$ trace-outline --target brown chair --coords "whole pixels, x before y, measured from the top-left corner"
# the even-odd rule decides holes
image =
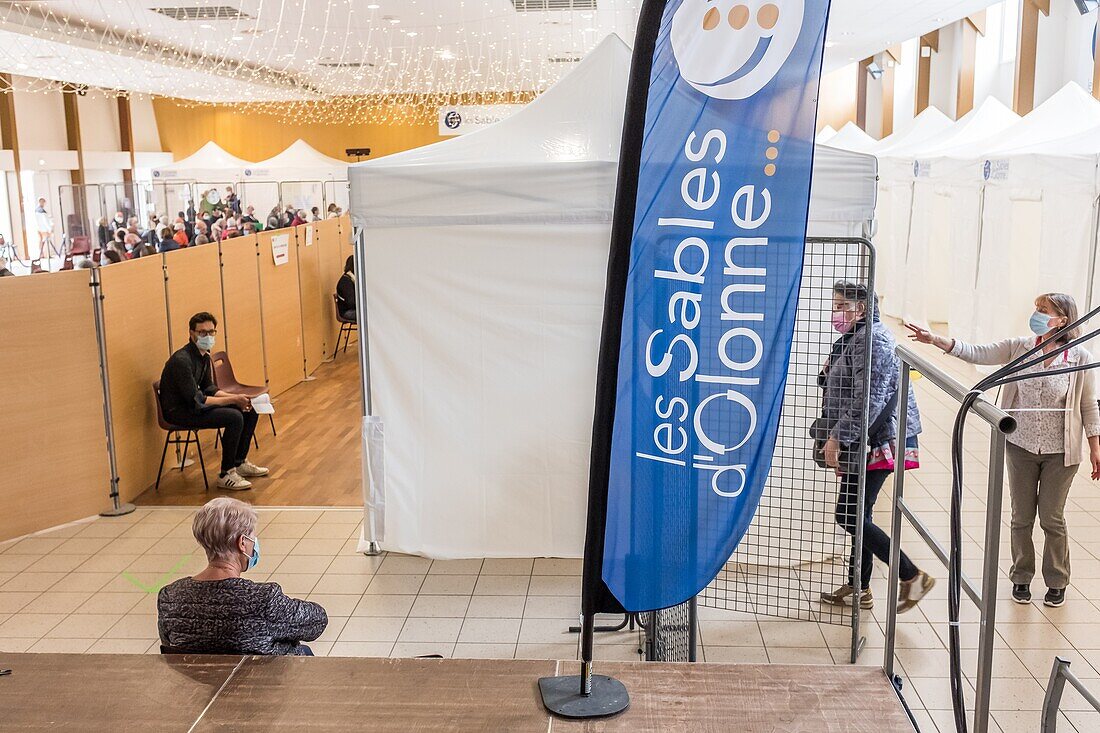
[[[91,245],[91,241],[89,237],[81,235],[76,235],[70,240],[69,255],[73,256],[80,255],[88,256],[92,250]]]
[[[159,491],[159,484],[169,444],[175,445],[178,453],[179,446],[183,444],[183,453],[179,463],[181,472],[185,465],[189,446],[193,443],[197,448],[205,488],[208,492],[209,487],[201,445],[199,441],[199,430],[185,428],[171,424],[165,419],[161,405],[160,396],[160,381],[156,380],[152,386],[156,408],[159,427],[167,433],[154,491]],[[179,433],[186,433],[186,438],[181,440]]]
[[[219,389],[232,394],[240,394],[253,398],[268,392],[267,387],[241,384],[236,378],[227,352],[221,351],[212,354],[211,358],[214,374],[214,380]],[[268,414],[273,436],[277,436],[276,430],[272,414]],[[258,448],[258,440],[255,444]]]
[[[30,265],[30,270],[31,274],[43,273],[47,271],[41,266],[42,260],[40,258],[31,260]]]
[[[334,305],[337,321],[341,324],[333,357],[335,360],[336,351],[340,350],[340,339],[344,337],[344,345],[343,350],[345,353],[353,330],[357,332],[357,322],[346,318],[342,314],[339,305],[339,300],[337,295],[333,294]]]

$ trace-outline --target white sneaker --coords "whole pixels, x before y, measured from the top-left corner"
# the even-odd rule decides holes
[[[220,477],[217,483],[217,488],[226,490],[237,491],[246,490],[252,488],[252,484],[248,481],[241,477],[237,470],[229,470],[225,475]]]
[[[260,467],[246,460],[236,469],[237,473],[242,477],[261,477],[269,474],[269,469],[266,467]]]

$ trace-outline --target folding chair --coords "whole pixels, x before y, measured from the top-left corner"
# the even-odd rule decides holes
[[[334,305],[337,321],[341,324],[333,357],[335,360],[336,351],[340,350],[340,338],[344,337],[344,345],[343,350],[345,354],[353,329],[357,332],[357,322],[353,320],[347,319],[342,315],[339,305],[339,300],[336,294],[333,294]]]
[[[208,492],[209,487],[201,445],[199,441],[199,430],[186,428],[173,425],[166,420],[162,410],[160,398],[160,383],[158,379],[152,386],[157,412],[158,426],[167,433],[154,490],[159,492],[159,485],[169,444],[177,446],[177,452],[180,445],[183,445],[183,453],[179,463],[181,472],[185,466],[189,446],[193,443],[197,448],[205,488]],[[179,433],[186,433],[185,439],[179,439]]]
[[[214,374],[214,380],[219,389],[232,394],[240,394],[252,398],[264,394],[269,390],[264,386],[246,385],[239,382],[236,378],[227,351],[212,353],[211,358]],[[278,437],[272,414],[268,414],[273,436]],[[258,449],[258,440],[254,434],[254,443]]]

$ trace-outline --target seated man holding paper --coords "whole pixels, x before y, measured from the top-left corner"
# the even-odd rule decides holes
[[[217,488],[232,490],[247,490],[253,485],[247,479],[268,475],[269,469],[255,465],[247,460],[258,418],[249,397],[219,390],[214,382],[210,353],[214,346],[217,326],[216,318],[211,313],[201,312],[191,317],[189,324],[190,338],[187,345],[175,352],[166,363],[160,381],[160,398],[162,410],[168,422],[187,429],[222,429],[222,459]]]

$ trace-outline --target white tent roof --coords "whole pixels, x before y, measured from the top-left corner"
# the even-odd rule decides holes
[[[914,151],[918,151],[932,141],[942,136],[956,124],[938,109],[930,106],[917,115],[909,126],[904,130],[880,142],[873,152],[880,157],[911,157]]]
[[[298,139],[282,152],[270,158],[251,165],[252,168],[281,169],[323,169],[327,168],[346,169],[349,163],[345,161],[325,155],[311,146],[302,139]]]
[[[470,223],[611,221],[631,52],[618,36],[609,36],[564,78],[514,115],[488,128],[439,143],[349,166],[353,213],[369,226],[414,226]],[[814,187],[811,198],[811,222],[861,222],[873,219],[877,162],[870,156],[818,145],[814,166]]]
[[[818,144],[822,144],[826,143],[831,139],[836,136],[837,132],[831,125],[826,125],[823,129],[818,132],[815,138],[815,142]]]
[[[870,153],[879,142],[860,128],[853,122],[849,121],[828,141],[830,147],[862,153]]]
[[[1100,126],[1100,103],[1075,82],[1071,82],[1014,125],[970,151],[974,157],[1009,154],[1020,148],[1031,147],[1051,141],[1074,136]]]
[[[962,118],[941,137],[930,140],[919,149],[914,151],[914,156],[925,157],[934,157],[942,155],[954,155],[956,151],[964,151],[995,137],[1020,121],[1021,117],[995,97],[988,97],[979,108],[974,109]]]
[[[224,171],[228,173],[235,173],[254,164],[230,154],[214,142],[210,140],[197,151],[188,157],[156,170],[161,171]]]

